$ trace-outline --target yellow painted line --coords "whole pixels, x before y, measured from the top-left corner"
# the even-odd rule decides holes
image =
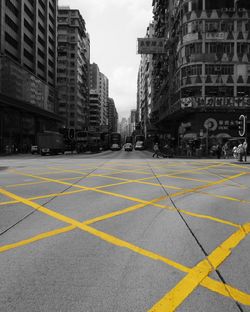
[[[97,217],[84,222],[83,224],[88,225],[94,224],[94,223],[102,221],[118,216],[122,215],[126,213],[132,212],[145,207],[148,206],[152,205],[160,201],[165,199],[165,195],[161,197],[157,198],[147,203],[142,204],[138,204],[124,209],[107,214],[106,215]],[[168,207],[171,208],[173,207]],[[167,206],[166,207],[167,209]]]
[[[24,240],[11,244],[3,246],[0,246],[0,253],[3,252],[20,247],[33,243],[40,240],[60,234],[68,232],[76,228],[75,226],[71,225],[66,227],[58,229],[48,232],[40,234],[28,239]]]
[[[24,203],[25,204],[63,222],[71,224],[71,226],[66,227],[49,232],[41,234],[29,239],[13,244],[0,247],[1,252],[29,244],[30,243],[56,235],[70,231],[77,227],[105,241],[117,246],[128,249],[132,251],[157,261],[163,262],[183,272],[190,274],[190,270],[189,268],[167,258],[161,256],[150,251],[146,250],[122,240],[103,232],[97,230],[88,226],[87,224],[92,223],[99,221],[98,218],[86,221],[85,224],[50,210],[33,202],[9,192],[4,190],[0,188],[0,192],[4,195]],[[233,288],[235,298],[239,302],[245,301],[245,297],[244,293],[238,291]],[[214,291],[217,291],[219,286],[209,280],[209,288]],[[223,245],[222,243],[222,248],[226,248],[230,249],[237,244],[229,243],[229,241]],[[191,270],[195,277],[198,277],[194,274],[197,272],[200,275],[199,269],[204,267],[202,265],[198,265],[197,270]],[[215,251],[215,254],[210,256],[210,261],[214,262],[212,256],[217,260],[218,256]],[[245,227],[246,231],[250,232],[250,227],[248,223]],[[228,295],[226,293],[221,291],[221,285],[218,292],[224,295]],[[111,216],[109,214],[102,217],[103,220]],[[132,210],[124,209],[124,214]],[[137,210],[141,208],[143,205],[137,205]],[[136,208],[134,205],[133,209],[135,210]],[[218,261],[214,263],[220,264]],[[115,212],[113,216],[117,215]],[[160,200],[161,198],[155,200]],[[243,295],[243,299],[241,298]]]
[[[242,169],[246,169],[250,170],[249,166],[245,166],[242,164],[243,165],[239,164],[231,164],[233,163],[229,164],[230,166],[240,168]]]
[[[233,222],[222,219],[215,217],[209,216],[211,215],[207,215],[196,213],[190,212],[186,210],[180,209],[178,209],[181,213],[194,217],[201,219],[205,219],[219,223],[231,226],[237,228],[241,228],[241,225],[239,224],[233,223]]]
[[[70,195],[75,194],[86,191],[84,190],[74,190],[76,191],[72,191],[60,193],[53,193],[39,196],[27,198],[29,200],[33,200],[44,199],[54,197],[58,197]],[[0,206],[13,204],[20,203],[17,201],[8,201],[0,203]]]
[[[209,277],[207,277],[201,282],[201,286],[202,286],[225,297],[233,298],[233,299],[241,304],[247,305],[250,306],[250,294],[241,291],[227,284],[224,284],[216,280],[214,280]]]
[[[95,236],[100,238],[105,241],[119,247],[125,248],[139,254],[151,259],[165,263],[170,266],[174,268],[183,272],[188,272],[189,268],[181,264],[167,258],[161,256],[150,251],[143,249],[128,242],[122,240],[106,233],[100,231],[94,228],[85,225],[85,230],[89,233]]]
[[[196,192],[204,195],[207,195],[213,197],[227,200],[232,201],[243,203],[250,204],[250,201],[244,200],[229,196],[223,195],[213,194],[215,193],[201,192],[198,191]]]
[[[124,195],[106,191],[91,187],[87,187],[79,185],[73,184],[67,182],[49,178],[37,176],[29,174],[26,174],[15,171],[18,174],[32,177],[46,181],[54,182],[60,184],[66,185],[69,186],[73,186],[73,187],[82,189],[92,191],[103,194],[108,195],[119,198],[121,198],[136,202],[143,203],[148,203],[148,201],[143,200],[129,196]],[[125,185],[125,182],[124,183]]]
[[[4,184],[4,188],[12,188],[26,186],[33,185],[44,184],[48,181],[44,182],[46,181],[38,181],[36,182],[26,182],[17,184],[5,185]],[[82,176],[77,176],[79,177],[70,178],[66,178],[60,180],[62,181],[69,181],[82,178]]]
[[[176,310],[183,302],[199,285],[206,276],[212,272],[212,269],[208,261],[206,259],[201,262],[186,275],[179,283],[149,310],[149,312],[172,312]]]
[[[90,227],[89,226],[74,219],[61,214],[24,198],[5,190],[0,187],[0,193],[4,195],[14,199],[24,204],[33,208],[38,211],[50,216],[58,220],[71,225],[73,230],[74,226],[75,227],[102,239],[103,240],[119,247],[126,248],[137,253],[148,257],[155,260],[160,260],[177,269],[186,272],[188,271],[188,268],[176,262],[166,258],[161,257],[161,256],[151,252],[143,249],[127,242],[119,239],[106,233],[102,232]],[[94,222],[94,219],[91,220]]]
[[[83,186],[77,185],[73,185],[74,187],[86,190],[94,191],[100,193],[108,195],[115,197],[126,199],[136,202],[146,204],[150,203],[147,201],[132,197],[124,195],[106,191],[95,188],[88,188]],[[244,174],[245,173],[241,173],[215,182],[211,182],[210,184],[204,186],[200,186],[192,189],[188,189],[183,191],[177,192],[172,194],[171,197],[175,197],[189,193],[193,192],[196,190],[208,187],[209,186],[222,183],[229,180],[229,179],[233,179]],[[215,221],[219,223],[230,225],[235,227],[239,226],[235,224],[228,221],[213,217],[195,213],[187,212],[189,211],[182,210],[182,212],[193,216],[198,218],[209,219]],[[72,184],[66,182],[62,182],[59,180],[53,180],[48,178],[40,177],[40,179],[47,179],[51,181],[51,180],[57,183],[62,184],[70,185]],[[154,204],[151,205],[161,208],[165,208],[174,210],[174,208],[169,206],[157,204],[152,203]],[[34,177],[39,178],[38,176],[34,176]],[[164,197],[168,199],[168,196]],[[124,184],[126,183],[125,181]]]
[[[241,227],[239,230],[234,233],[210,254],[207,258],[203,260],[194,267],[180,282],[159,301],[148,311],[153,312],[172,312],[176,310],[187,298],[202,282],[206,277],[220,266],[229,256],[234,248],[238,246],[241,241],[246,238],[247,235]]]

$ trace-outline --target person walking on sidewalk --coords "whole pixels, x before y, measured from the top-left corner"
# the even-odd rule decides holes
[[[243,149],[243,154],[245,163],[247,160],[247,148],[248,146],[246,138],[242,145]]]
[[[153,159],[156,154],[157,158],[159,158],[160,151],[159,148],[158,143],[155,143],[153,148],[154,152],[153,156],[152,154]]]

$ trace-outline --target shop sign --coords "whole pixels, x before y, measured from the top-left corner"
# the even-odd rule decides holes
[[[181,101],[181,108],[188,108],[192,107],[196,108],[203,107],[212,107],[216,108],[216,107],[220,108],[224,107],[245,108],[250,108],[250,98],[248,97],[243,97],[245,98],[239,97],[189,97],[187,98],[182,98]]]
[[[229,130],[229,127],[234,127],[236,126],[237,128],[238,124],[238,120],[218,120],[218,130]]]
[[[225,40],[225,33],[223,32],[208,32],[210,33],[206,33],[206,39],[209,40]]]
[[[164,38],[138,38],[138,54],[161,54],[166,53],[166,45],[165,47],[166,39]]]

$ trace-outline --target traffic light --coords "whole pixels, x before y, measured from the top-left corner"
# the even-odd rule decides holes
[[[71,128],[70,128],[68,132],[68,137],[70,140],[74,140],[75,136],[75,129]]]
[[[239,135],[243,137],[245,135],[246,131],[246,116],[242,115],[240,115],[238,122],[238,131]]]

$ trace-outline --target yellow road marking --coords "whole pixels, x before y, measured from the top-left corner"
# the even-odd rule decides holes
[[[241,228],[234,233],[210,254],[207,258],[203,260],[194,267],[180,282],[159,301],[148,312],[172,312],[176,310],[183,302],[202,282],[208,275],[219,267],[228,257],[231,253],[234,248],[238,246],[241,241],[246,238],[247,235],[244,230]],[[229,289],[226,289],[230,295]],[[248,303],[250,306],[250,301]]]
[[[67,223],[74,227],[78,228],[93,235],[103,239],[105,241],[117,246],[122,247],[146,256],[155,260],[160,260],[161,256],[145,250],[141,248],[127,242],[119,239],[106,233],[102,232],[88,226],[90,221],[86,221],[86,223],[82,223],[74,219],[61,214],[24,198],[5,190],[0,187],[0,193],[4,195],[14,199],[28,206],[29,206],[38,211],[48,215],[62,222]],[[176,262],[166,258],[162,257],[162,261],[166,263],[171,266],[175,267],[177,269],[187,272],[187,268]],[[91,220],[91,224],[97,222],[96,218]],[[134,210],[142,208],[137,206],[137,208],[134,207]],[[62,231],[67,231],[66,228],[63,228]],[[104,215],[102,219],[105,219]],[[68,229],[69,232],[69,226]]]
[[[90,188],[83,186],[77,185],[73,185],[67,182],[63,182],[59,180],[50,179],[48,178],[30,175],[28,175],[45,180],[52,181],[61,184],[70,185],[75,187],[76,188],[93,191],[111,196],[130,200],[132,201],[146,204],[150,202],[136,198],[124,195],[106,191],[95,188]],[[246,173],[241,173],[236,175],[235,175],[218,181],[209,183],[209,184],[178,192],[172,194],[171,197],[176,197],[182,195],[211,186],[212,185],[219,184],[232,179],[236,178]],[[199,218],[208,219],[221,223],[229,225],[236,227],[238,227],[238,225],[225,220],[208,216],[202,214],[194,213],[189,212],[185,210],[182,210],[182,214],[183,213]],[[161,208],[166,208],[174,210],[172,207],[153,203],[152,205]],[[168,196],[164,197],[168,199]],[[23,173],[19,173],[17,174],[21,174]],[[126,183],[125,181],[124,184]]]
[[[66,227],[65,227],[48,232],[43,233],[35,236],[31,238],[27,239],[11,244],[3,246],[0,246],[0,253],[3,252],[20,247],[30,244],[43,239],[54,236],[59,234],[66,233],[76,228],[75,226],[71,225]]]
[[[34,185],[43,184],[47,182],[43,181],[35,181],[33,182],[27,182],[16,184],[4,185],[4,188],[12,188],[25,186]],[[60,180],[64,181],[68,181],[82,178],[82,176],[77,176],[79,177],[70,178],[66,178]]]
[[[209,277],[207,277],[201,282],[201,286],[202,286],[210,290],[226,297],[230,297],[234,299],[235,301],[240,303],[246,305],[250,306],[250,295],[235,288],[230,285],[221,283],[221,282],[214,280]]]
[[[81,223],[71,218],[67,217],[26,199],[9,192],[0,188],[0,192],[4,195],[19,201],[29,206],[63,222],[71,224],[71,226],[38,235],[37,236],[27,240],[13,244],[4,246],[1,247],[0,251],[4,251],[18,247],[53,235],[57,235],[72,230],[77,227],[84,231],[96,236],[114,245],[125,248],[152,259],[155,260],[161,261],[183,272],[189,272],[190,274],[190,269],[176,262],[146,250],[122,240],[103,232],[97,230],[88,226],[87,224],[98,222],[97,218]],[[246,301],[246,295],[242,292],[240,292],[232,288],[235,297],[238,302]],[[216,288],[210,279],[209,288],[215,291],[218,289],[218,285],[216,283]],[[222,243],[222,248],[227,248],[231,250],[232,246],[236,246],[228,242],[224,244],[224,247]],[[250,233],[250,223],[245,226],[245,232]],[[210,256],[210,261],[213,261],[213,256],[216,260],[219,256],[215,254]],[[220,294],[227,295],[226,293],[221,291],[221,288],[219,288]],[[107,215],[102,217],[102,219],[107,218]],[[140,209],[138,204],[137,209]],[[134,205],[134,210],[137,208]],[[128,210],[128,208],[124,210]]]

